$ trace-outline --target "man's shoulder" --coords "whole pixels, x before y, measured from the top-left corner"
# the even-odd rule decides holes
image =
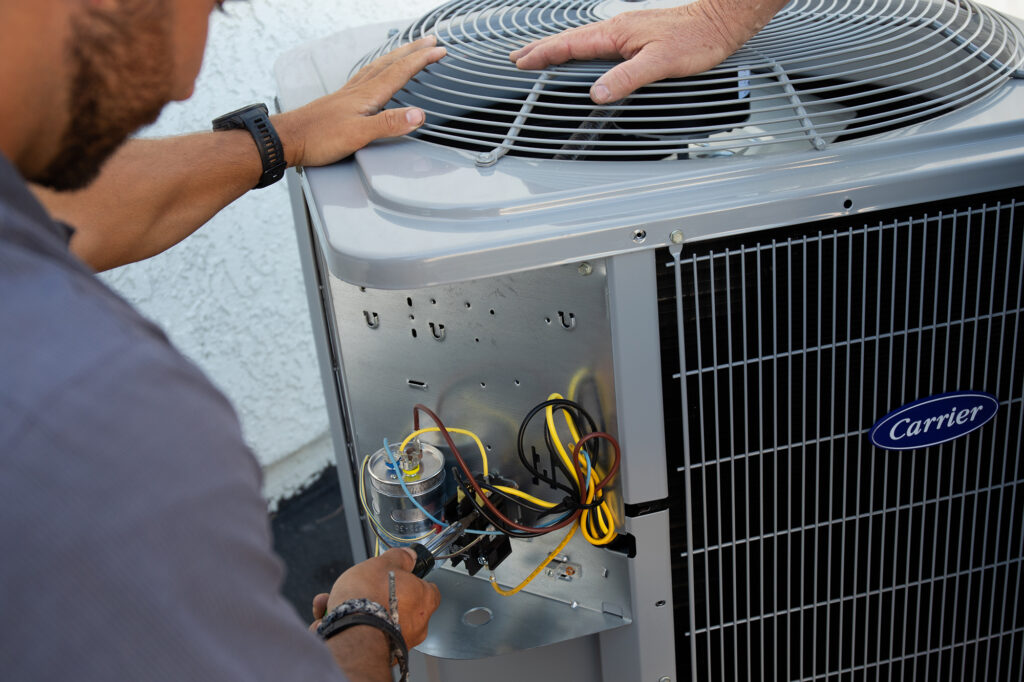
[[[54,253],[30,243],[8,241],[0,234],[0,316],[4,328],[0,336],[0,374],[5,402],[34,408],[100,367],[130,371],[145,370],[145,363],[155,355],[177,355],[164,336],[126,303],[66,254]],[[131,368],[133,358],[141,367]]]
[[[181,420],[193,420],[211,432],[225,433],[224,438],[242,440],[237,420],[230,405],[195,366],[172,347],[162,332],[96,278],[71,259],[0,240],[0,319],[3,325],[0,346],[0,443],[11,443],[21,428],[49,428],[88,434],[98,442],[115,438],[133,424],[141,423],[158,432],[180,427]],[[107,424],[112,414],[126,427],[113,432],[102,432],[100,424]]]

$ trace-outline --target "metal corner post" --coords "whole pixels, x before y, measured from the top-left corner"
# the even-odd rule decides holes
[[[609,307],[611,318],[613,358],[619,438],[623,449],[622,471],[624,501],[632,504],[662,500],[668,496],[666,470],[662,391],[655,254],[652,249],[615,256],[607,261]],[[637,552],[629,577],[634,622],[627,626],[600,634],[603,678],[605,682],[628,680],[651,682],[675,678],[675,648],[668,511],[662,511],[627,519],[626,530],[636,537]]]
[[[341,412],[340,395],[333,369],[333,355],[329,345],[332,337],[329,331],[327,302],[324,298],[327,290],[321,281],[322,274],[317,262],[312,223],[302,187],[302,180],[293,168],[285,172],[296,231],[300,259],[304,277],[313,335],[324,391],[329,422],[329,433],[332,440],[349,538],[353,559],[358,562],[368,557],[360,517],[356,484],[345,451],[345,427]]]

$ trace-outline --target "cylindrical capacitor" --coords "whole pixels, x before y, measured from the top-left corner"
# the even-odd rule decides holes
[[[407,453],[392,452],[392,457],[398,466],[393,466],[383,448],[372,455],[368,463],[370,486],[370,503],[373,513],[388,533],[404,542],[413,542],[431,530],[433,523],[409,498],[399,482],[400,474],[410,495],[433,516],[440,520],[444,502],[444,456],[435,446],[413,442],[407,446]]]

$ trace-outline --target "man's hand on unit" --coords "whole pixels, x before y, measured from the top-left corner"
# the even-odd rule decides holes
[[[365,66],[340,89],[305,106],[273,117],[273,123],[280,136],[289,165],[318,166],[329,164],[346,157],[376,139],[405,135],[424,123],[424,111],[413,107],[382,110],[393,95],[424,67],[441,59],[446,53],[445,48],[436,46],[436,38],[429,36],[398,48]]]
[[[607,59],[625,59],[595,81],[590,91],[591,98],[598,104],[619,101],[644,85],[667,78],[687,76],[705,71],[717,65],[741,46],[770,20],[787,0],[702,0],[679,7],[626,12],[607,20],[571,29],[533,42],[511,53],[510,58],[520,69],[540,69],[572,60]]]

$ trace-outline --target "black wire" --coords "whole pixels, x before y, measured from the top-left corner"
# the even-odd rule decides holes
[[[593,419],[583,407],[573,401],[562,399],[549,399],[532,408],[520,425],[517,437],[517,453],[522,464],[534,477],[570,494],[577,494],[578,490],[563,484],[537,470],[527,459],[523,445],[526,431],[533,418],[540,412],[549,406],[556,407],[574,417],[573,412],[565,408],[571,408],[585,419],[591,433],[597,431],[596,425]],[[551,458],[570,481],[575,480],[576,476],[573,472],[569,471],[559,457]],[[550,452],[554,452],[554,446],[549,431],[544,428],[545,440]],[[578,419],[574,419],[574,424],[578,431],[582,431],[578,425]]]

